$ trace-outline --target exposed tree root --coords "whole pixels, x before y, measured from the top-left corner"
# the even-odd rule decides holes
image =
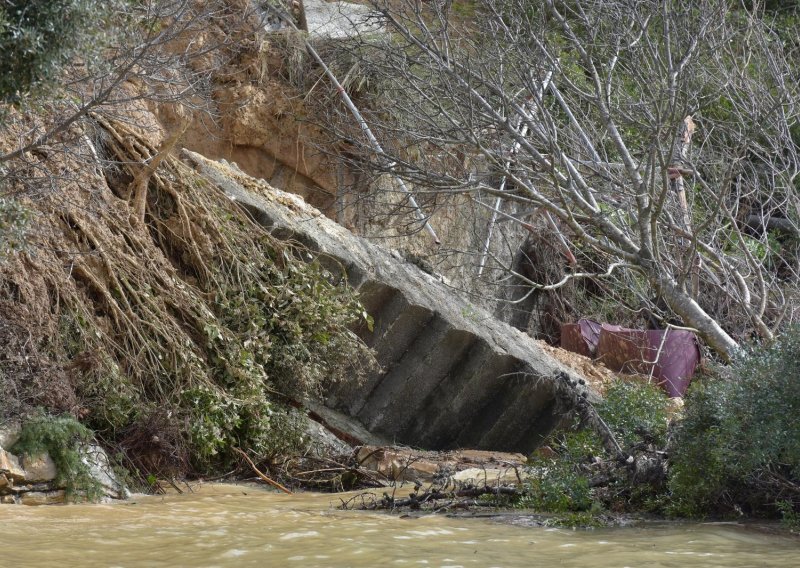
[[[354,294],[317,264],[302,262],[296,245],[276,241],[217,189],[169,153],[175,138],[156,148],[145,135],[130,126],[96,114],[91,152],[82,156],[97,166],[90,169],[73,156],[61,155],[29,174],[56,184],[60,190],[27,202],[36,219],[28,253],[11,258],[0,270],[0,286],[17,292],[13,301],[0,301],[0,313],[10,335],[0,359],[15,405],[14,414],[39,405],[56,412],[68,411],[84,420],[140,470],[168,478],[194,469],[198,473],[228,466],[237,459],[233,448],[241,446],[258,460],[298,445],[302,422],[297,413],[275,402],[270,393],[277,390],[298,401],[322,390],[326,381],[358,379],[359,365],[349,365],[368,356],[368,351],[347,329],[362,313]],[[32,382],[12,351],[24,346],[32,363],[55,371]],[[66,392],[52,401],[52,392]]]

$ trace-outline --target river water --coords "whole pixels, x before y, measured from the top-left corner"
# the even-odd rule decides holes
[[[378,513],[337,510],[338,496],[327,494],[282,495],[250,486],[208,485],[195,492],[163,497],[137,497],[128,502],[103,505],[79,505],[40,507],[0,506],[0,566],[21,568],[89,566],[94,567],[404,567],[441,567],[470,566],[491,567],[568,566],[577,567],[800,567],[800,540],[791,536],[729,524],[657,524],[644,527],[591,530],[552,529],[517,525],[486,518],[448,518],[443,516],[405,517]]]

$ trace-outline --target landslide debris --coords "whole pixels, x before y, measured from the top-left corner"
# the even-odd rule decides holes
[[[90,426],[130,469],[156,478],[225,470],[237,460],[233,448],[242,448],[260,459],[300,446],[305,419],[281,401],[300,400],[320,392],[331,382],[357,380],[371,354],[347,328],[365,314],[353,292],[341,282],[341,276],[306,260],[302,247],[274,240],[223,194],[170,154],[170,142],[156,146],[158,135],[97,114],[71,130],[69,152],[28,154],[4,189],[15,193],[30,215],[26,249],[0,263],[0,386],[5,394],[0,420],[30,414],[40,407],[53,414],[69,413]]]

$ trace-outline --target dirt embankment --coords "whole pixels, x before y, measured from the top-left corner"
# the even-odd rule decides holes
[[[90,425],[106,442],[116,447],[133,469],[167,476],[213,470],[234,460],[233,448],[242,446],[261,456],[292,450],[301,442],[302,426],[294,411],[281,405],[274,392],[301,399],[318,390],[324,381],[356,379],[357,373],[349,365],[367,353],[346,329],[361,312],[351,292],[330,283],[319,266],[301,261],[292,245],[278,242],[252,222],[236,205],[170,154],[175,136],[162,143],[161,127],[142,105],[126,114],[138,127],[96,113],[73,127],[59,149],[40,148],[15,166],[10,184],[31,215],[27,249],[0,264],[0,304],[4,401],[0,418],[29,413],[40,407],[52,413],[69,413]]]

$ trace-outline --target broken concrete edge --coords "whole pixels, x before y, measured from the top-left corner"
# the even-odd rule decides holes
[[[320,402],[314,401],[308,401],[303,405],[307,408],[309,419],[319,424],[341,441],[351,447],[367,445],[380,446],[390,445],[390,441],[367,430],[359,421],[345,414],[329,408]]]
[[[48,453],[32,456],[24,455],[18,456],[0,446],[0,504],[20,504],[33,505],[66,503],[66,489],[57,482],[58,474],[56,465]],[[117,480],[105,451],[98,444],[90,444],[80,448],[82,462],[87,466],[90,476],[102,486],[103,500],[127,499],[130,495],[128,489]],[[18,423],[0,427],[0,439],[6,447],[11,447],[18,438],[22,427]]]

